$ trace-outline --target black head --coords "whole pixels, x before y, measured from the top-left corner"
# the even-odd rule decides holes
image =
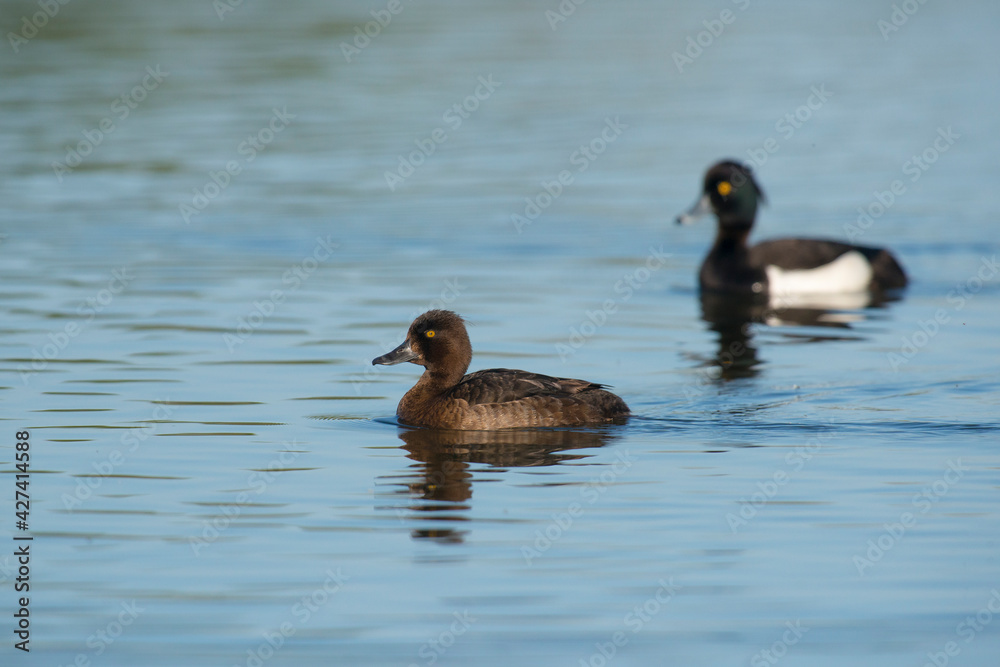
[[[743,229],[749,230],[755,219],[758,203],[767,203],[763,191],[757,183],[750,168],[731,160],[724,160],[711,167],[705,175],[701,197],[691,209],[676,218],[677,224],[688,224],[710,212],[715,214],[722,228],[738,230]]]
[[[392,351],[373,360],[372,365],[391,365],[408,362],[424,366],[430,373],[443,375],[456,380],[463,375],[471,362],[472,352],[471,346],[463,319],[454,312],[443,310],[431,310],[417,317],[409,328],[406,339],[402,344]]]

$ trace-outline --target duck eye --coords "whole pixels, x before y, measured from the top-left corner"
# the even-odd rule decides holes
[[[727,181],[721,181],[716,187],[717,191],[721,196],[726,197],[732,192],[733,188],[732,184]]]
[[[425,332],[425,336],[428,338],[432,338],[436,335],[434,330],[427,330],[429,331]]]

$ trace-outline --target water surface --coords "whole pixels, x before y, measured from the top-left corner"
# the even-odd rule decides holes
[[[585,3],[560,22],[557,3],[408,3],[356,53],[346,48],[385,3],[244,3],[219,17],[211,4],[106,2],[67,3],[31,39],[0,57],[2,281],[2,470],[14,472],[14,433],[31,431],[32,652],[25,656],[4,639],[4,664],[209,665],[653,665],[921,665],[948,650],[949,665],[989,665],[997,654],[998,525],[997,240],[997,5],[988,2],[926,3],[897,30],[882,34],[892,3]],[[726,155],[753,162],[771,205],[762,211],[757,237],[799,234],[891,245],[914,280],[901,299],[883,303],[752,310],[698,298],[694,278],[712,227],[675,228],[671,219],[696,196],[703,168]],[[438,433],[400,428],[392,418],[397,401],[419,374],[416,366],[370,367],[370,360],[399,343],[412,317],[430,307],[454,308],[469,320],[474,369],[508,367],[610,383],[636,413],[626,426],[513,433]],[[6,3],[1,26],[15,33],[37,4]],[[1,558],[6,613],[14,612],[13,555]],[[681,68],[689,37],[707,45]]]

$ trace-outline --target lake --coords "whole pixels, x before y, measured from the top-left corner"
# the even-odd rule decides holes
[[[1000,296],[997,180],[1000,5],[987,1],[871,3],[675,2],[481,2],[473,8],[449,1],[136,3],[95,0],[4,4],[0,99],[0,257],[2,478],[7,544],[2,551],[3,664],[20,665],[697,665],[986,665],[1000,656],[1000,384],[997,379]],[[892,247],[913,281],[897,299],[757,307],[698,296],[696,272],[713,236],[712,220],[680,228],[673,219],[697,197],[705,168],[725,156],[750,163],[767,195],[754,238],[802,235]],[[471,369],[516,368],[610,384],[635,413],[626,425],[532,431],[455,433],[401,428],[393,412],[420,368],[371,366],[371,360],[398,345],[414,316],[436,306],[465,316],[475,353]],[[15,508],[17,490],[30,496],[30,509]]]

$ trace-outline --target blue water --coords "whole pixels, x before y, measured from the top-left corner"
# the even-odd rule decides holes
[[[14,649],[15,542],[1,548],[4,665],[774,665],[988,665],[1000,654],[998,329],[1000,320],[996,182],[999,6],[983,1],[920,4],[904,24],[891,3],[585,2],[563,18],[556,2],[240,3],[69,2],[24,42],[9,39],[40,9],[34,2],[4,3],[0,98],[0,310],[3,527],[10,537],[31,535],[30,655]],[[747,313],[699,300],[694,279],[713,227],[675,227],[672,218],[696,197],[704,168],[724,156],[750,162],[768,196],[755,237],[820,236],[892,247],[914,280],[898,301]],[[420,369],[369,363],[400,342],[412,317],[433,306],[453,309],[469,320],[476,368],[511,367],[611,384],[636,413],[625,426],[516,433],[447,434],[399,428],[392,413]],[[14,528],[15,433],[31,432],[30,530]]]

